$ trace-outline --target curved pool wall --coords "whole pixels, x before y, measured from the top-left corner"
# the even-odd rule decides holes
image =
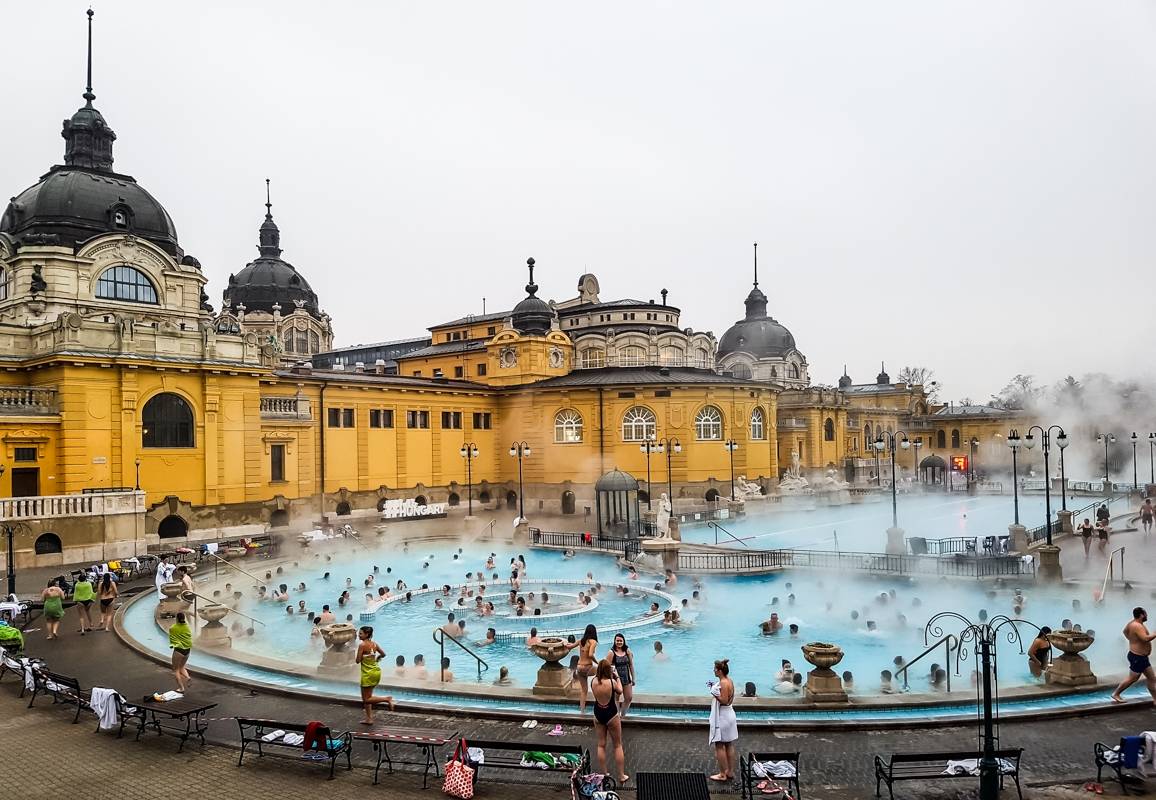
[[[489,682],[505,664],[525,694],[541,664],[521,643],[532,624],[544,633],[579,633],[588,621],[598,624],[604,646],[615,632],[625,632],[635,653],[639,701],[655,704],[638,712],[656,718],[695,718],[714,658],[729,657],[736,683],[755,682],[761,696],[769,695],[781,659],[790,659],[798,670],[808,669],[798,648],[807,641],[836,641],[847,653],[838,670],[850,669],[856,677],[853,707],[835,710],[807,709],[798,697],[773,700],[773,719],[896,719],[918,699],[932,703],[904,717],[950,718],[961,714],[954,702],[974,701],[968,689],[972,663],[962,664],[951,695],[907,695],[899,711],[888,709],[896,700],[876,693],[881,668],[895,669],[891,660],[898,655],[910,658],[923,649],[923,623],[935,612],[951,609],[976,618],[980,609],[1009,615],[1013,583],[998,587],[973,580],[927,581],[804,571],[754,577],[714,577],[702,579],[702,601],[688,616],[698,615],[693,626],[681,629],[663,628],[660,617],[643,617],[644,607],[658,595],[661,610],[690,597],[694,585],[685,577],[669,592],[654,589],[653,578],[632,585],[607,556],[582,554],[567,560],[560,553],[530,550],[491,541],[464,546],[456,560],[457,540],[346,548],[347,542],[297,556],[276,563],[243,561],[238,566],[260,577],[280,564],[284,573],[272,573],[268,585],[306,583],[307,591],[290,595],[316,612],[324,601],[362,624],[364,579],[378,565],[377,581],[460,585],[468,572],[477,572],[491,551],[497,552],[499,580],[486,590],[495,602],[504,599],[509,558],[521,551],[529,560],[529,576],[521,588],[526,594],[542,575],[556,576],[544,582],[574,593],[592,578],[605,586],[596,607],[558,619],[476,617],[467,611],[467,639],[479,639],[490,625],[500,629],[498,643],[480,651],[492,667],[479,685],[467,660],[447,651],[470,706],[559,714],[575,710],[572,703],[542,703],[531,697],[494,698]],[[255,602],[252,577],[223,571],[218,584],[229,582],[247,595],[237,609],[260,617],[268,624],[254,637],[240,637],[223,656],[195,650],[191,666],[230,679],[293,691],[332,693],[336,697],[356,697],[356,686],[315,675],[322,650],[304,616],[286,614],[284,605]],[[448,612],[432,607],[434,588],[406,603],[396,599],[371,614],[377,639],[389,655],[384,661],[387,682],[392,676],[393,656],[421,653],[435,666],[438,651],[431,634]],[[1101,607],[1091,604],[1091,587],[1023,585],[1028,600],[1023,617],[1056,628],[1065,615],[1087,628],[1114,631],[1132,603],[1123,595],[1111,596]],[[1000,650],[1005,703],[1024,713],[1087,707],[1102,702],[1095,691],[1060,696],[1037,687],[1015,645]],[[167,641],[153,619],[153,602],[133,602],[125,611],[122,628],[145,649],[167,661]],[[462,699],[415,683],[392,690],[408,702],[461,709]],[[1119,648],[1097,643],[1088,652],[1095,670],[1118,672]],[[759,636],[757,624],[776,609],[785,625],[800,624],[800,635]],[[789,517],[769,514],[741,522],[777,531]],[[910,683],[913,691],[927,691],[926,670],[939,655],[924,659]],[[847,508],[811,512],[812,524],[826,525],[836,517],[845,519]],[[335,604],[347,576],[353,578],[352,607],[346,612]],[[612,592],[621,583],[646,596],[623,601]],[[662,641],[669,660],[661,663],[652,658],[654,640]],[[1071,610],[1071,600],[1081,600],[1081,609]],[[213,572],[206,564],[199,579]]]

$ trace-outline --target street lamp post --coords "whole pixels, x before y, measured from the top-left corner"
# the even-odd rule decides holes
[[[1034,425],[1029,428],[1023,444],[1030,450],[1035,446],[1035,440],[1032,431],[1037,429],[1041,435],[1041,446],[1044,459],[1046,516],[1046,545],[1052,546],[1052,532],[1053,526],[1051,517],[1050,494],[1050,469],[1049,465],[1050,441],[1050,436],[1053,429],[1058,431],[1056,442],[1062,452],[1068,443],[1068,438],[1062,427],[1058,425],[1052,425],[1045,429],[1038,425]]]
[[[969,472],[974,480],[972,482],[978,483],[978,472],[976,468],[976,458],[980,442],[977,437],[973,436],[969,441],[970,449]]]
[[[519,515],[520,519],[525,520],[524,507],[523,463],[523,458],[531,456],[531,447],[524,441],[512,443],[509,452],[511,457],[516,457],[518,461],[519,501]]]
[[[1138,434],[1136,432],[1132,432],[1131,437],[1130,436],[1133,449],[1133,463],[1134,485],[1133,487],[1134,491],[1138,491],[1138,478],[1137,455]]]
[[[1104,489],[1106,493],[1110,495],[1111,489],[1109,470],[1109,444],[1117,442],[1114,434],[1110,433],[1097,434],[1097,442],[1104,444],[1104,468],[1105,484]]]
[[[138,457],[135,461],[135,491],[141,491],[140,473],[141,461]]]
[[[663,443],[654,441],[653,438],[648,438],[640,447],[640,451],[646,454],[647,484],[647,510],[650,511],[652,507],[651,464],[650,457],[652,452],[662,454],[665,449]]]
[[[916,483],[921,483],[921,478],[919,466],[919,450],[923,445],[922,438],[917,438],[912,444],[914,454],[913,463],[913,472],[915,476]]]
[[[727,450],[729,455],[730,465],[731,501],[736,501],[735,487],[734,466],[734,459],[733,454],[735,450],[739,448],[738,442],[732,439],[729,439],[724,442],[724,446]]]
[[[659,445],[665,451],[666,459],[668,490],[668,498],[673,508],[673,499],[672,478],[671,459],[673,454],[681,453],[682,448],[678,437],[668,437],[659,441]]]
[[[1022,442],[1017,429],[1010,429],[1007,439],[1007,444],[1012,451],[1013,469],[1013,494],[1014,516],[1014,524],[1019,527],[1020,523],[1018,500],[1018,470],[1017,455]]]
[[[479,451],[475,443],[469,442],[463,444],[459,451],[460,455],[465,459],[467,468],[467,517],[473,517],[472,508],[472,460],[478,457]]]
[[[1156,432],[1151,432],[1148,436],[1150,447],[1150,483],[1156,484]]]
[[[906,433],[900,430],[893,433],[886,431],[879,432],[874,444],[877,454],[885,449],[889,449],[891,468],[891,486],[893,517],[893,529],[898,529],[897,514],[896,463],[896,455],[897,445],[906,451],[910,446],[910,442]],[[902,439],[896,439],[902,434]]]

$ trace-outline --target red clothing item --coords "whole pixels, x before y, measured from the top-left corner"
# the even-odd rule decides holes
[[[314,750],[319,750],[324,751],[328,749],[328,729],[323,723],[316,721],[311,721],[307,723],[303,736],[303,750],[307,751]]]

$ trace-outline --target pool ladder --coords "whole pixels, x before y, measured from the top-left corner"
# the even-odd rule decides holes
[[[479,656],[472,650],[455,637],[439,628],[434,630],[432,635],[435,642],[439,644],[440,654],[438,663],[440,676],[444,681],[444,669],[442,666],[445,656],[445,640],[448,639],[455,644],[469,655],[476,661],[478,679],[480,682],[483,671],[487,671],[489,667],[487,662]]]

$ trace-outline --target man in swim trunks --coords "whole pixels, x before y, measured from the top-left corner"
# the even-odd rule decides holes
[[[1154,519],[1156,515],[1156,508],[1154,508],[1151,498],[1146,498],[1140,510],[1140,517],[1144,534],[1150,534],[1152,530]]]
[[[1150,659],[1152,648],[1152,642],[1156,637],[1156,633],[1149,633],[1146,624],[1148,616],[1144,608],[1136,607],[1133,612],[1134,618],[1123,630],[1123,634],[1130,644],[1127,655],[1129,666],[1129,675],[1116,689],[1111,696],[1112,701],[1118,703],[1124,702],[1121,696],[1123,691],[1138,681],[1141,676],[1145,678],[1148,689],[1154,700],[1156,700],[1156,673],[1153,669]]]

